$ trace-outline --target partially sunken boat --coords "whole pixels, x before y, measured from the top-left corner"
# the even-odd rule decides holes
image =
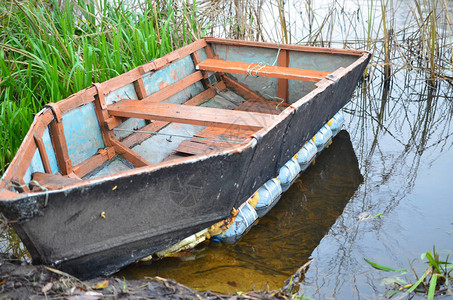
[[[369,52],[208,38],[204,38],[105,82],[96,84],[57,103],[50,103],[37,115],[17,154],[2,178],[0,185],[0,208],[32,256],[33,263],[51,265],[74,275],[85,278],[111,274],[126,265],[159,252],[215,224],[225,224],[216,228],[217,234],[228,227],[228,219],[254,195],[271,180],[278,185],[275,179],[281,170],[322,127],[348,102],[370,58]]]

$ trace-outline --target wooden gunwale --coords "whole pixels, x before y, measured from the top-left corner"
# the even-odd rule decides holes
[[[232,40],[219,38],[209,37],[205,37],[205,42],[210,43],[227,45],[236,46],[243,46],[264,48],[279,49],[292,51],[305,52],[323,53],[328,54],[339,54],[356,56],[360,56],[365,53],[369,53],[367,51],[359,50],[346,49],[326,48],[320,48],[311,46],[295,45],[281,44],[264,42],[260,42],[240,40]]]

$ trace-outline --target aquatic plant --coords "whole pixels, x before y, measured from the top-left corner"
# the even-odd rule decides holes
[[[453,279],[452,271],[453,273],[453,262],[449,262],[449,254],[443,259],[440,258],[440,253],[436,251],[435,247],[433,245],[433,249],[421,254],[421,259],[426,261],[428,266],[422,276],[419,277],[415,271],[411,266],[413,272],[416,279],[418,279],[415,283],[403,284],[399,282],[394,282],[393,287],[386,294],[386,296],[392,296],[397,294],[401,294],[396,299],[402,299],[412,293],[421,293],[426,294],[427,299],[433,299],[435,295],[442,294],[440,293],[453,295],[449,281]],[[407,273],[407,269],[397,269],[381,265],[365,259],[365,261],[375,268],[381,271],[392,272],[399,272],[401,276]],[[445,252],[452,252],[450,251],[442,251]]]

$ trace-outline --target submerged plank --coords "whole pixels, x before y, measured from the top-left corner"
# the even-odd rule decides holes
[[[165,103],[143,103],[143,101],[131,100],[122,100],[110,106],[108,109],[109,114],[113,116],[135,118],[139,118],[197,125],[229,128],[260,129],[271,124],[274,119],[271,115],[238,111],[232,111],[206,107],[190,106]]]
[[[242,74],[246,74],[258,76],[297,80],[316,82],[320,81],[330,74],[330,72],[292,68],[286,67],[275,66],[229,61],[217,59],[207,59],[197,64],[197,69],[201,70],[219,72]]]

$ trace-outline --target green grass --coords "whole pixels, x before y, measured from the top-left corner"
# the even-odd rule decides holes
[[[48,102],[56,102],[96,82],[101,82],[118,75],[191,42],[202,34],[195,21],[194,6],[189,6],[176,10],[173,1],[161,2],[150,1],[140,2],[129,1],[117,3],[101,0],[98,6],[95,1],[61,1],[64,6],[58,7],[58,1],[24,0],[26,1],[1,1],[0,6],[0,173],[1,175],[17,150],[31,123],[34,115]]]

